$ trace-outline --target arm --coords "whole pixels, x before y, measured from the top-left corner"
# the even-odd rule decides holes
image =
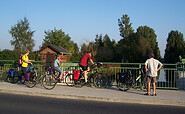
[[[62,64],[58,61],[57,63],[59,67],[61,65]]]
[[[92,59],[90,59],[90,61],[94,66],[94,63]]]
[[[157,69],[157,72],[160,70],[163,65],[159,65],[161,66]]]
[[[145,65],[145,72],[149,71],[148,70],[147,65]]]
[[[23,60],[24,62],[32,64],[29,59],[28,61],[26,61],[28,60]]]

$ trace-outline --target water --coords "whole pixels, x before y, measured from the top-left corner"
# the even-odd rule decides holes
[[[158,82],[166,82],[166,75],[164,70],[162,69],[161,68],[159,77]]]

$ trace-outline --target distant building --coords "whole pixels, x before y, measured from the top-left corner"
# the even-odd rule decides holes
[[[67,60],[67,55],[72,54],[65,49],[60,46],[55,46],[48,44],[50,45],[45,46],[45,47],[38,51],[38,54],[42,55],[41,56],[41,60],[44,61],[48,62],[49,64],[49,62],[52,63],[52,67],[53,66],[53,62],[55,58],[56,55],[60,54],[60,61],[62,62],[66,62]]]

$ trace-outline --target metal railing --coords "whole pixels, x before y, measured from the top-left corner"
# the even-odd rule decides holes
[[[157,77],[158,81],[156,85],[157,88],[174,89],[185,89],[185,64],[179,63],[175,64],[162,64],[164,65],[158,74],[159,75]],[[109,85],[110,86],[117,86],[116,83],[117,78],[118,80],[118,76],[117,74],[121,72],[125,72],[129,70],[132,70],[134,76],[137,76],[142,75],[138,82],[137,81],[137,85],[141,87],[143,85],[144,79],[146,76],[146,74],[142,74],[140,71],[141,68],[144,67],[144,63],[107,63],[105,62],[102,68],[99,69],[100,71],[108,77]],[[69,67],[71,67],[71,69],[76,69],[74,68],[78,67],[78,62],[64,62],[62,66],[61,67],[62,70],[64,70]],[[38,62],[34,62],[34,66],[35,66],[39,68],[38,70],[39,72],[43,72],[45,71],[45,67],[44,66],[46,62],[42,61],[36,61]],[[14,61],[4,61],[5,63],[3,67],[2,68],[3,70],[8,71],[10,67],[11,68]]]

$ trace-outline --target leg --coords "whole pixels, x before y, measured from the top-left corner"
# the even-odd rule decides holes
[[[63,74],[61,70],[60,69],[59,76],[60,81],[62,78],[62,74]]]
[[[156,84],[154,84],[158,82],[157,81],[156,77],[153,77],[153,83],[152,81],[153,87],[153,96],[156,96]]]
[[[153,85],[153,94],[155,97],[156,91],[155,93],[156,87],[154,82]]]
[[[87,73],[88,75],[87,69],[85,72],[84,70],[84,76],[86,84],[87,82]]]
[[[148,87],[147,92],[149,96],[150,94],[150,83],[148,83]]]
[[[147,93],[143,95],[150,95],[150,89],[151,77],[148,76],[147,79],[148,88],[147,89]]]

